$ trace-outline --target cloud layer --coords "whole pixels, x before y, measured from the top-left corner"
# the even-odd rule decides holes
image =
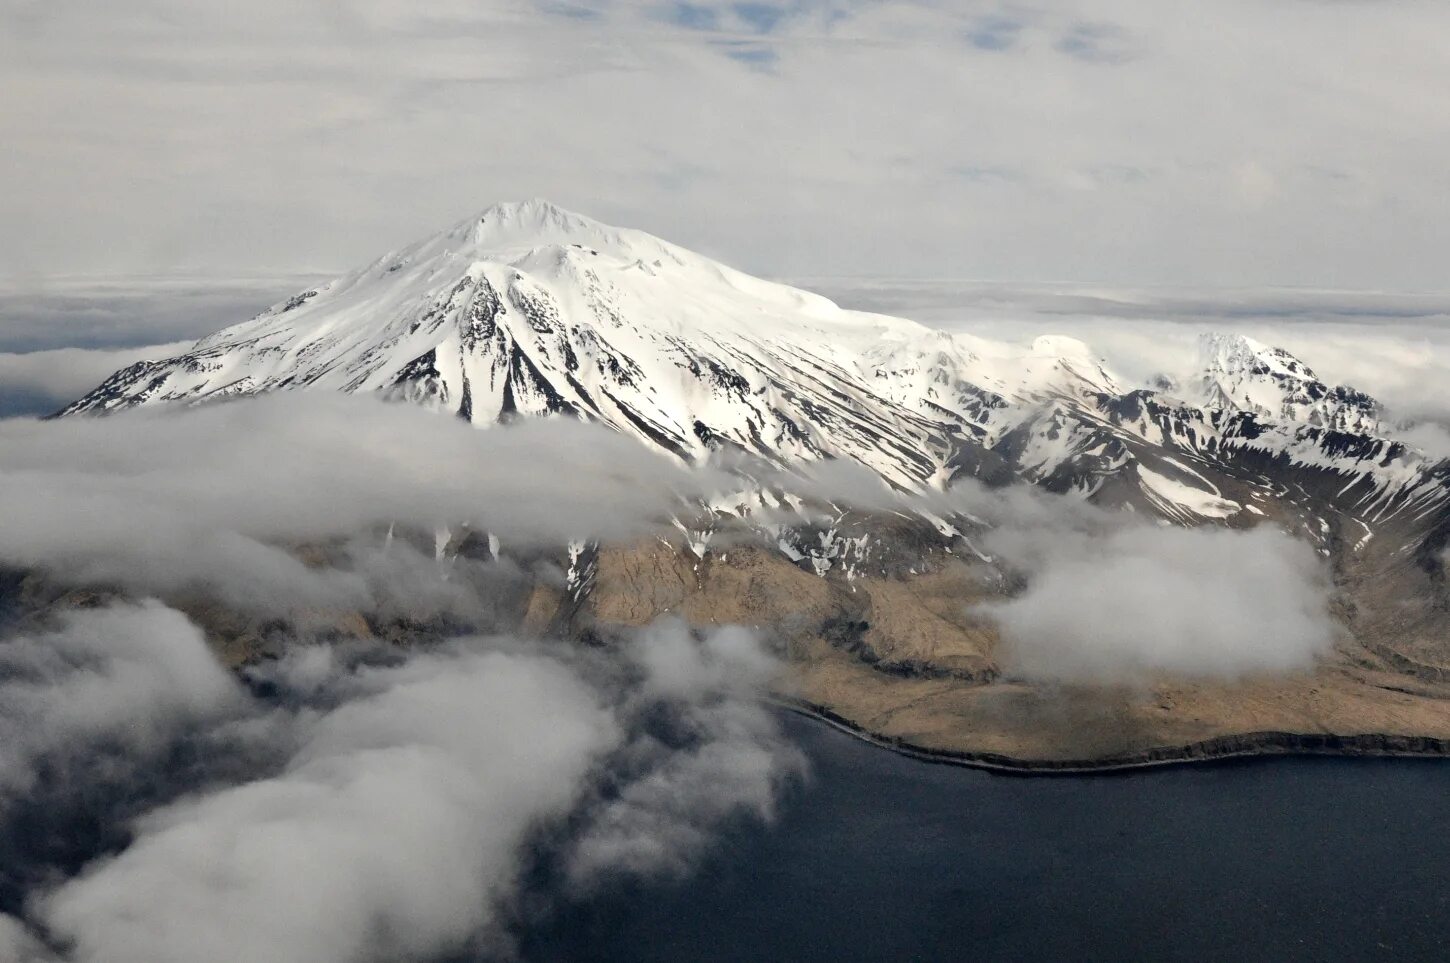
[[[133,349],[192,340],[251,317],[318,280],[312,275],[293,276],[289,272],[258,279],[234,280],[223,277],[133,277],[101,279],[21,277],[0,279],[0,354],[26,354],[64,348]],[[23,358],[8,363],[25,364]]]
[[[0,107],[10,188],[0,200],[0,264],[29,275],[205,269],[215,271],[340,269],[502,199],[543,195],[602,218],[644,228],[758,272],[1418,288],[1441,287],[1438,238],[1450,206],[1436,161],[1450,144],[1450,125],[1432,96],[1450,77],[1450,61],[1437,41],[1450,27],[1445,4],[1236,0],[1203,7],[1188,0],[890,0],[763,0],[500,0],[486,4],[261,0],[246,9],[164,0],[129,4],[13,2],[0,5],[0,83],[13,94]]]
[[[798,283],[835,299],[844,306],[909,317],[944,329],[1028,344],[1043,333],[1070,335],[1085,342],[1131,385],[1146,385],[1159,373],[1187,380],[1195,375],[1196,341],[1202,332],[1239,332],[1292,352],[1330,384],[1347,384],[1371,394],[1390,408],[1392,416],[1443,424],[1450,423],[1450,297],[1443,294],[1358,293],[1335,290],[1132,288],[1091,285],[873,279],[807,279]],[[1428,431],[1423,437],[1433,446],[1438,436]]]
[[[181,353],[193,342],[175,342],[138,348],[104,349],[60,348],[21,353],[0,353],[0,418],[34,415],[41,416],[53,413],[97,386],[115,372],[139,361],[165,358]]]
[[[187,410],[131,413],[104,419],[0,422],[0,441],[9,456],[0,474],[0,498],[15,509],[0,522],[0,559],[15,567],[39,567],[71,584],[120,585],[134,592],[211,597],[253,614],[289,613],[294,619],[314,610],[455,613],[466,624],[489,625],[490,597],[521,577],[509,564],[460,560],[444,565],[388,533],[399,526],[424,533],[469,526],[516,547],[661,533],[688,502],[739,488],[741,481],[718,466],[686,470],[601,427],[564,420],[533,421],[485,432],[420,409],[357,397],[299,394]],[[857,466],[830,462],[785,483],[836,506],[972,517],[989,526],[983,543],[1008,569],[1028,575],[1026,592],[988,610],[1002,625],[1020,669],[1037,676],[1111,676],[1140,670],[1226,675],[1307,667],[1333,640],[1326,612],[1327,589],[1311,549],[1276,531],[1183,531],[1017,487],[992,492],[966,482],[948,493],[898,496]],[[329,545],[326,564],[306,563],[286,546]]]
[[[529,421],[505,430],[480,432],[455,419],[370,398],[303,393],[179,412],[140,412],[100,420],[0,421],[0,447],[7,453],[0,474],[0,498],[9,508],[0,521],[0,562],[64,573],[71,582],[115,583],[140,592],[207,591],[236,606],[256,610],[301,605],[357,608],[373,596],[362,564],[345,570],[307,565],[278,545],[299,545],[403,526],[429,533],[466,524],[515,544],[563,544],[573,539],[630,537],[660,528],[683,497],[704,495],[716,485],[709,472],[689,472],[608,429],[567,420]]]

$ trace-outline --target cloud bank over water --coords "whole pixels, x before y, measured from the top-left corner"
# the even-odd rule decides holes
[[[515,547],[660,532],[687,498],[698,498],[718,475],[687,471],[605,429],[558,419],[485,432],[416,408],[363,398],[304,395],[87,421],[0,421],[3,564],[40,572],[60,585],[101,589],[94,606],[0,635],[0,833],[12,847],[0,876],[0,944],[12,958],[113,961],[430,959],[444,953],[502,951],[515,904],[541,868],[579,894],[628,874],[684,873],[711,844],[715,825],[742,814],[771,819],[777,795],[804,765],[759,700],[780,669],[759,636],[738,627],[699,633],[672,621],[624,638],[612,652],[521,637],[461,637],[413,651],[360,642],[334,648],[294,642],[283,657],[235,675],[220,664],[195,624],[160,601],[108,601],[107,590],[216,598],[261,617],[305,621],[318,606],[459,614],[463,624],[486,620],[491,593],[524,575],[505,560],[438,559],[395,531],[470,524]],[[310,540],[335,547],[310,565],[286,547]],[[25,839],[70,839],[61,850]]]
[[[426,959],[467,949],[492,952],[506,947],[506,922],[532,859],[557,860],[560,874],[591,886],[623,874],[681,873],[709,847],[716,824],[741,813],[771,819],[776,795],[803,765],[756,696],[778,669],[753,636],[735,628],[699,638],[677,623],[657,626],[629,641],[631,657],[622,668],[586,651],[508,638],[465,638],[421,654],[301,649],[254,672],[251,690],[222,669],[183,616],[154,603],[78,613],[50,637],[0,641],[6,671],[37,660],[74,658],[39,689],[23,678],[0,685],[8,729],[25,721],[45,734],[8,747],[3,772],[11,799],[30,791],[32,806],[72,809],[92,796],[90,817],[106,819],[104,788],[145,782],[152,804],[126,819],[124,844],[109,851],[99,839],[93,860],[67,879],[41,865],[9,865],[12,918],[0,921],[0,940],[53,948],[55,959],[84,962]],[[182,742],[184,724],[218,756],[256,760],[241,772],[227,764],[168,769],[165,756]],[[14,898],[13,883],[21,875],[49,880]],[[110,759],[103,778],[93,769],[96,757]]]
[[[161,359],[181,353],[192,344],[184,341],[136,348],[103,349],[59,348],[22,353],[0,353],[0,418],[50,414],[99,385],[115,372],[140,361]]]
[[[206,647],[201,632],[180,614],[153,602],[73,613],[56,630],[13,635],[0,642],[0,820],[11,803],[30,794],[47,771],[75,774],[74,769],[94,764],[96,755],[103,753],[122,758],[152,758],[185,726],[205,722],[236,708],[239,694],[232,679]]]
[[[720,827],[739,817],[769,820],[804,764],[760,699],[782,680],[768,629],[695,628],[667,619],[602,647],[475,633],[409,649],[368,642],[313,646],[301,630],[278,658],[235,672],[223,668],[194,623],[159,598],[204,596],[293,627],[325,608],[458,613],[460,624],[482,624],[499,586],[531,577],[506,560],[444,559],[405,534],[464,524],[517,547],[668,534],[671,517],[691,502],[740,487],[743,467],[774,484],[786,478],[751,465],[683,467],[601,427],[552,418],[481,431],[443,415],[366,398],[301,393],[187,409],[133,412],[100,419],[0,420],[0,560],[10,569],[42,571],[85,606],[0,633],[0,913],[0,951],[12,958],[88,963],[430,959],[450,954],[506,954],[510,927],[557,899],[583,898],[634,874],[681,876],[709,851]],[[1309,668],[1331,639],[1320,572],[1310,550],[1277,532],[1187,531],[1157,527],[1043,492],[963,486],[931,497],[896,494],[848,464],[822,464],[792,481],[829,511],[915,509],[974,517],[986,528],[981,544],[1020,585],[1012,596],[982,611],[1002,627],[1007,671],[1053,681],[1119,682],[1158,672],[1218,677]]]

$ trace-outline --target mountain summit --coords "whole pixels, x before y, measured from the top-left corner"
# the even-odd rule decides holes
[[[1199,340],[1199,367],[1202,373],[1198,400],[1207,406],[1248,411],[1269,419],[1320,425],[1342,431],[1368,433],[1382,431],[1380,406],[1372,397],[1349,387],[1327,385],[1304,363],[1285,350],[1269,346],[1241,334],[1204,333]]]
[[[642,231],[612,227],[539,197],[522,201],[497,203],[437,234],[400,251],[386,255],[373,265],[432,258],[442,255],[454,258],[495,259],[510,252],[520,253],[535,249],[572,247],[594,249],[618,258],[631,259],[663,258],[681,262],[699,257]]]

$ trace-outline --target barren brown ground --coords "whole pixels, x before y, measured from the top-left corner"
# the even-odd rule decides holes
[[[1349,737],[1333,744],[1347,752],[1442,751],[1450,747],[1450,687],[1436,671],[1413,676],[1347,632],[1334,653],[1310,673],[1216,681],[1150,678],[1119,686],[1047,686],[1009,679],[999,672],[999,640],[990,623],[972,616],[971,605],[991,594],[981,572],[956,558],[943,560],[921,575],[837,581],[803,571],[768,549],[741,547],[700,561],[684,551],[656,542],[603,551],[591,601],[578,616],[597,630],[642,624],[669,612],[698,625],[737,623],[758,626],[780,641],[790,668],[778,685],[784,697],[821,710],[884,740],[951,754],[999,756],[1029,764],[1069,760],[1087,763],[1171,758],[1177,749],[1187,756],[1289,751],[1321,744],[1314,737]]]

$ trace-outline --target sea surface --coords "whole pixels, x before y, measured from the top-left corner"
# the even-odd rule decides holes
[[[1450,959],[1450,760],[1269,759],[1186,766],[1098,776],[1021,777],[920,762],[871,746],[815,721],[789,715],[783,723],[812,761],[812,778],[789,794],[774,825],[742,824],[729,829],[715,853],[685,881],[622,886],[603,899],[565,905],[521,935],[520,950],[527,961],[657,961],[1094,960],[1317,961]]]

